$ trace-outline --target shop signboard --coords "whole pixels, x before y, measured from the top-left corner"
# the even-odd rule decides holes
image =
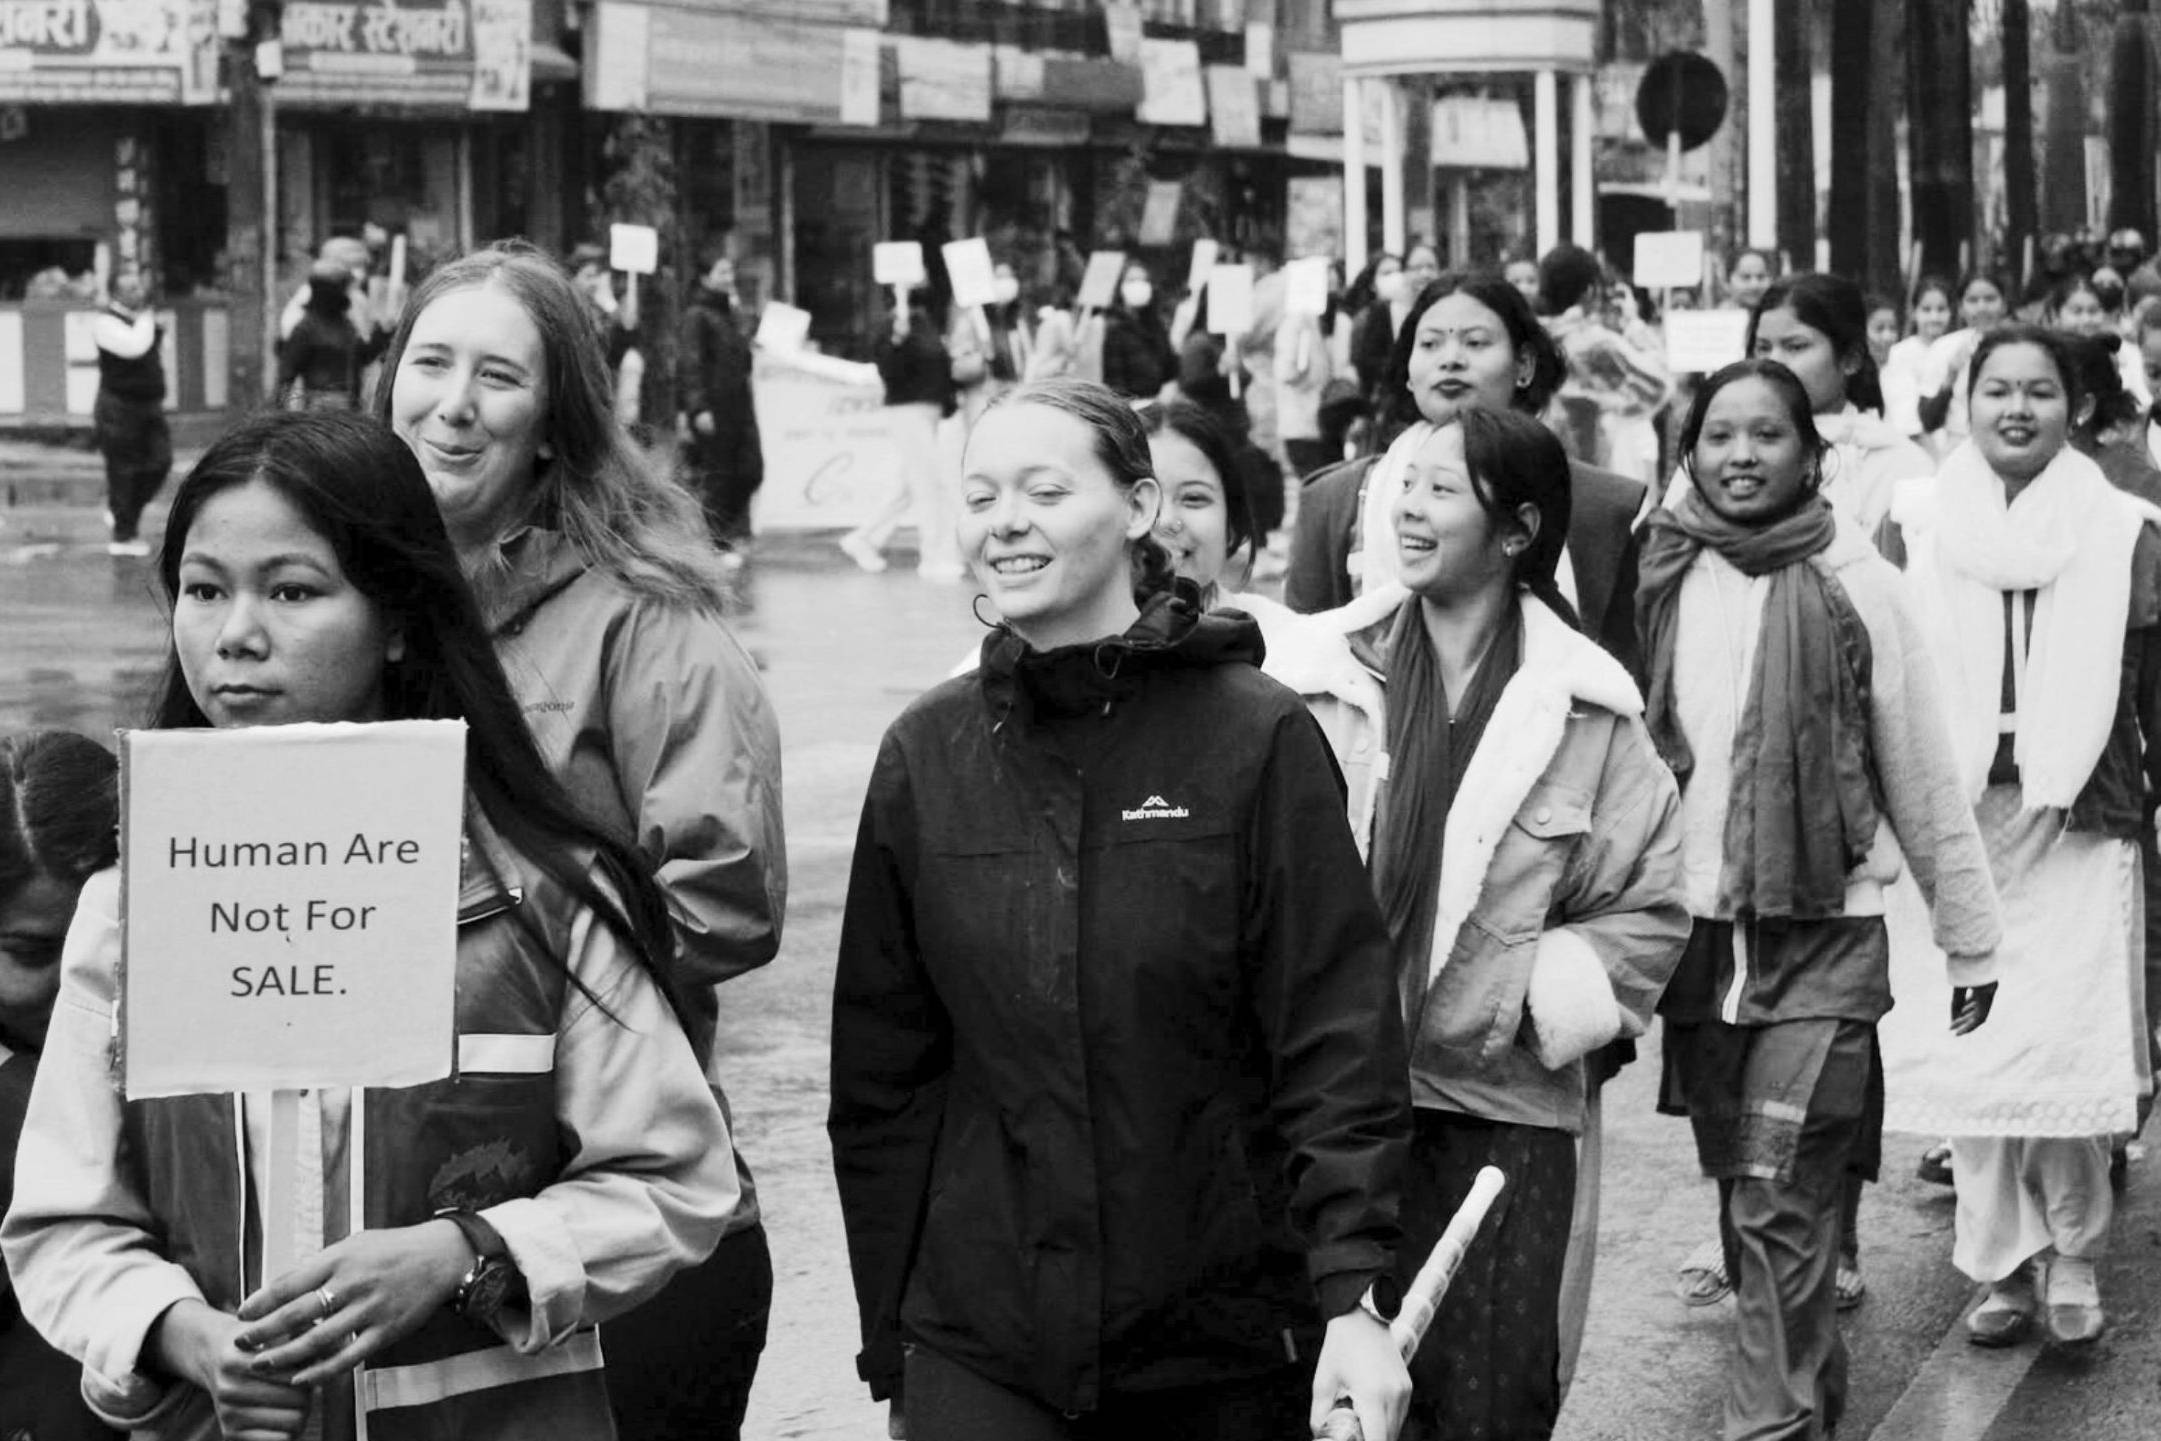
[[[0,104],[211,104],[217,99],[217,0],[0,0]]]
[[[992,50],[986,45],[902,36],[894,41],[900,82],[900,114],[907,119],[988,123],[991,118],[993,82]]]
[[[1103,114],[1133,116],[1146,95],[1142,73],[1137,67],[1113,61],[1065,57],[1048,57],[1043,60],[1040,97],[1045,104]]]
[[[601,2],[586,29],[585,100],[592,109],[610,111],[649,109],[660,113],[788,123],[842,123],[848,29],[836,25],[802,24],[761,15]],[[617,12],[636,12],[637,21]]]
[[[875,127],[879,124],[881,100],[882,39],[878,32],[866,29],[844,30],[839,109],[839,121],[845,125]]]
[[[352,4],[288,0],[280,23],[286,71],[277,88],[279,103],[320,106],[391,102],[433,108],[468,109],[474,88],[474,14],[465,0],[360,0]]]

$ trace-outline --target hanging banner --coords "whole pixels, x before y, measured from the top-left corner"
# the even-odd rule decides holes
[[[1667,362],[1672,374],[1709,373],[1744,357],[1750,311],[1734,308],[1704,310],[1672,309],[1663,314],[1662,324]]]
[[[1140,243],[1147,247],[1169,246],[1175,241],[1177,220],[1183,196],[1183,183],[1176,180],[1149,180],[1140,223]]]
[[[532,0],[472,0],[474,62],[470,108],[477,112],[522,112],[529,109],[531,72]]]
[[[874,127],[880,122],[882,39],[877,31],[852,29],[844,32],[843,41],[839,121],[844,125]]]
[[[1291,177],[1286,184],[1285,254],[1289,257],[1334,256],[1342,253],[1344,206],[1343,182],[1340,175],[1314,177]]]
[[[865,523],[881,513],[900,486],[899,472],[892,462],[898,442],[875,367],[822,355],[760,348],[755,361],[753,395],[765,465],[765,479],[753,497],[753,520],[756,531],[843,529]]]
[[[211,104],[217,99],[218,0],[0,0],[0,104],[33,103],[84,104]]]
[[[1198,127],[1208,123],[1207,102],[1198,47],[1192,40],[1143,39],[1140,55],[1144,95],[1136,116],[1143,124]]]
[[[1258,148],[1262,142],[1258,86],[1254,77],[1241,66],[1207,66],[1205,72],[1209,117],[1213,139],[1218,146],[1251,149]]]
[[[210,731],[129,731],[122,734],[122,899],[125,960],[119,1018],[123,1084],[128,1098],[335,1086],[407,1086],[447,1077],[454,1059],[457,926],[463,840],[465,724],[454,720],[358,725],[297,724]]]

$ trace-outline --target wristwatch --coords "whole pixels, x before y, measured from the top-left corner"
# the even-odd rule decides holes
[[[513,1261],[506,1243],[494,1226],[474,1211],[451,1208],[437,1212],[435,1218],[448,1220],[457,1226],[474,1253],[474,1262],[459,1283],[449,1307],[464,1319],[487,1325],[507,1305],[523,1296],[525,1280]]]
[[[1385,1273],[1375,1277],[1359,1300],[1359,1308],[1385,1327],[1393,1324],[1401,1310],[1403,1299],[1401,1287],[1393,1276]]]

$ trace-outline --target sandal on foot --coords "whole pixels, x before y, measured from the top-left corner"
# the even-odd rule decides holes
[[[1842,1263],[1836,1269],[1835,1284],[1837,1307],[1840,1311],[1849,1311],[1859,1306],[1867,1294],[1867,1282],[1857,1266]]]
[[[2032,1329],[2039,1302],[2030,1267],[2022,1266],[2010,1276],[1994,1284],[1981,1304],[1967,1317],[1966,1324],[1970,1344],[1986,1348],[2007,1348],[2022,1342]]]
[[[1917,1168],[1917,1177],[1923,1181],[1942,1186],[1955,1186],[1950,1142],[1944,1142],[1929,1148],[1924,1152]]]
[[[1732,1294],[1733,1289],[1719,1242],[1705,1242],[1691,1253],[1678,1270],[1675,1290],[1680,1299],[1692,1309],[1718,1304]]]

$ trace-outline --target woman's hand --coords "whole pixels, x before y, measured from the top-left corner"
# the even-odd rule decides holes
[[[889,1441],[906,1441],[907,1429],[904,1410],[899,1400],[889,1404],[887,1431]]]
[[[1354,1407],[1365,1441],[1394,1441],[1405,1418],[1412,1383],[1390,1330],[1360,1308],[1339,1315],[1328,1323],[1315,1377],[1309,1424],[1312,1434],[1321,1435],[1338,1398],[1347,1396]]]
[[[1954,1035],[1963,1036],[1975,1031],[1989,1019],[1998,987],[1996,982],[1978,986],[1953,988],[1951,1006],[1951,1029]]]
[[[253,1352],[252,1368],[258,1375],[287,1378],[295,1386],[319,1385],[348,1371],[414,1330],[451,1300],[474,1257],[460,1229],[448,1220],[437,1220],[410,1227],[363,1231],[332,1246],[257,1291],[240,1306],[239,1320],[249,1323],[239,1343]]]
[[[161,1370],[197,1386],[211,1398],[221,1434],[230,1441],[284,1441],[300,1433],[311,1398],[305,1389],[271,1380],[253,1371],[254,1357],[237,1343],[244,1323],[195,1299],[175,1303],[161,1315],[146,1339],[145,1349]]]

